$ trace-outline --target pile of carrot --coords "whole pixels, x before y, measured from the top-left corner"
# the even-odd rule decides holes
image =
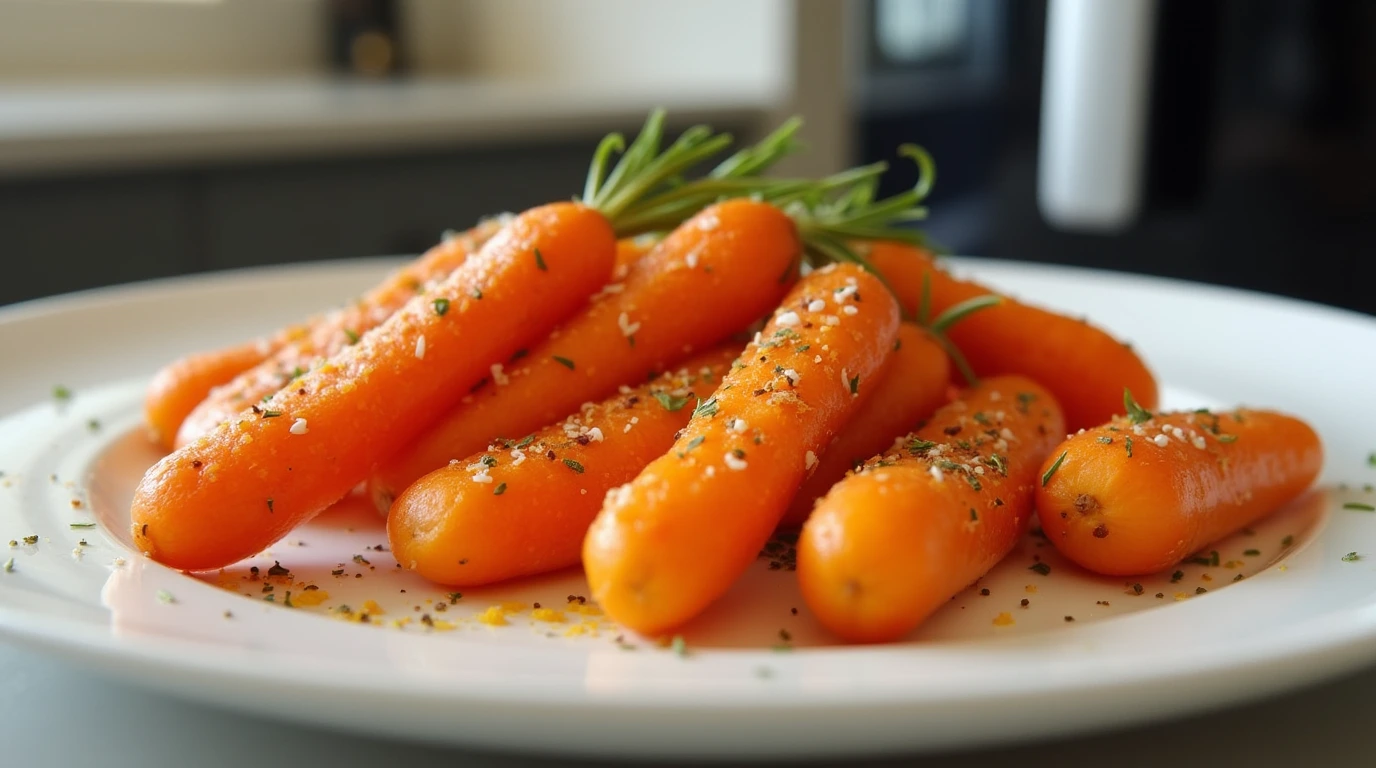
[[[594,598],[612,619],[634,632],[664,636],[693,620],[727,591],[778,529],[798,529],[797,577],[809,610],[838,637],[855,643],[899,640],[1011,552],[1036,517],[1047,538],[1074,562],[1099,574],[1153,573],[1275,510],[1305,490],[1322,468],[1322,448],[1313,430],[1293,417],[1260,410],[1156,414],[1158,384],[1134,349],[1088,323],[949,275],[909,223],[921,219],[935,169],[925,151],[904,147],[922,171],[916,188],[876,200],[880,163],[817,179],[776,179],[760,175],[795,146],[796,120],[686,182],[686,173],[723,152],[732,139],[698,125],[665,145],[663,113],[655,112],[630,144],[614,133],[597,147],[581,197],[490,220],[445,240],[348,306],[255,341],[174,361],[152,380],[145,405],[150,436],[170,452],[139,483],[132,510],[134,540],[149,557],[184,570],[216,569],[257,553],[365,482],[386,523],[398,564],[438,583],[470,587],[582,565]]]

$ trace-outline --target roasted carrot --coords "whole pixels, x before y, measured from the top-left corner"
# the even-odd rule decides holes
[[[1118,411],[1123,387],[1130,388],[1147,408],[1154,407],[1158,396],[1155,379],[1132,348],[1085,321],[1006,298],[998,305],[972,315],[949,330],[948,336],[978,376],[1017,374],[1027,375],[1053,391],[1064,409],[1068,428],[1075,430],[1101,424]],[[958,280],[935,265],[926,250],[903,243],[876,242],[864,254],[871,265],[886,277],[909,314],[921,314],[924,280],[929,286],[929,312],[937,314],[992,290],[973,281]]]
[[[174,431],[177,446],[188,444],[251,405],[259,403],[305,372],[346,347],[358,342],[361,336],[382,323],[430,284],[443,279],[495,234],[509,217],[489,219],[465,232],[451,235],[417,259],[389,276],[358,300],[305,325],[304,331],[287,337],[270,356],[220,381],[194,405]],[[195,394],[189,391],[183,396],[188,399]]]
[[[1043,469],[1044,479],[1036,494],[1037,513],[1048,539],[1071,560],[1092,571],[1108,575],[1144,575],[1170,567],[1187,556],[1269,514],[1310,487],[1322,468],[1323,450],[1317,433],[1301,420],[1275,412],[1243,409],[1216,413],[1201,411],[1153,415],[1128,399],[1128,414],[1073,436],[1054,450]]]
[[[532,209],[519,216],[440,285],[409,303],[356,345],[347,347],[323,366],[305,373],[264,407],[241,414],[160,461],[143,479],[134,498],[133,522],[138,548],[165,564],[188,570],[221,567],[257,552],[347,493],[378,460],[392,453],[423,427],[428,415],[447,407],[488,371],[487,360],[505,359],[541,329],[553,325],[581,305],[611,271],[616,243],[606,218],[581,204],[563,203]]]
[[[562,421],[519,440],[506,440],[421,478],[399,497],[388,515],[388,536],[397,562],[434,582],[459,586],[475,586],[577,565],[584,536],[608,491],[630,480],[674,443],[674,434],[688,423],[695,400],[707,399],[741,349],[737,344],[698,356],[652,382],[623,392],[598,404],[588,404]]]
[[[685,623],[719,597],[751,562],[783,516],[795,490],[820,453],[858,407],[860,389],[871,386],[897,336],[900,310],[878,279],[853,264],[823,267],[801,279],[711,397],[697,405],[692,419],[669,452],[654,461],[630,483],[610,492],[584,543],[583,562],[594,598],[613,620],[642,633],[659,634]]]
[[[900,447],[868,461],[861,470],[841,481],[821,500],[803,528],[798,542],[797,573],[805,601],[820,621],[834,633],[849,641],[878,642],[901,638],[1004,557],[1025,532],[1031,514],[1037,467],[1064,432],[1061,410],[1050,392],[1022,376],[988,378],[939,411]]]
[[[885,369],[852,418],[820,456],[817,464],[799,489],[780,526],[787,527],[802,526],[815,502],[848,472],[869,458],[892,446],[896,438],[905,434],[947,401],[947,385],[950,375],[950,364],[946,353],[925,330],[911,323],[902,323],[894,350]]]
[[[770,310],[793,281],[802,250],[792,219],[769,203],[738,199],[711,206],[678,228],[630,268],[624,280],[608,285],[590,306],[517,358],[492,368],[490,379],[379,469],[370,480],[370,490],[380,509],[385,509],[400,491],[423,475],[482,448],[495,437],[519,437],[576,409],[581,403],[603,397],[621,384],[644,381],[648,374],[674,364],[693,351],[719,343]]]
[[[244,343],[208,352],[194,353],[178,359],[158,371],[148,386],[145,397],[145,418],[149,439],[166,450],[172,450],[178,429],[189,414],[218,386],[262,362],[285,343],[285,339],[274,337]],[[306,332],[305,327],[295,327],[301,335]]]
[[[702,127],[690,129],[661,154],[659,145],[664,115],[656,112],[609,176],[603,173],[613,142],[602,142],[590,172],[588,201],[539,206],[518,215],[436,287],[414,298],[377,328],[277,393],[266,405],[255,405],[154,465],[136,489],[132,513],[136,546],[165,564],[189,570],[219,567],[258,551],[344,495],[374,467],[423,430],[426,419],[451,407],[499,361],[506,359],[573,313],[612,274],[617,239],[687,218],[721,193],[690,182],[666,188],[666,183],[726,146],[731,139]]]

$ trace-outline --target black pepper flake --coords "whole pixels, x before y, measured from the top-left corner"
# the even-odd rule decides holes
[[[982,588],[979,593],[982,596],[989,596],[991,591],[987,588]]]
[[[1172,573],[1171,579],[1171,583],[1178,583],[1184,576],[1183,571],[1177,570]]]
[[[291,574],[290,570],[280,565],[280,562],[274,560],[274,565],[268,569],[268,575],[271,577],[275,577],[282,576],[289,577]]]
[[[1026,598],[1022,598],[1020,602],[1021,607],[1027,608],[1030,604],[1030,600]]]
[[[1205,594],[1208,590],[1201,586],[1196,588],[1195,594]]]
[[[191,466],[196,469],[202,468],[203,464],[201,460],[197,459],[192,461]]]
[[[1144,591],[1143,585],[1139,583],[1133,583],[1132,587],[1134,594],[1141,595]]]
[[[1064,615],[1064,621],[1068,623],[1070,622],[1074,622],[1075,621],[1074,617],[1070,615],[1066,615],[1065,617]]]

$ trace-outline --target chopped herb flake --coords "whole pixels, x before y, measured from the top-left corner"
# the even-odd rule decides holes
[[[690,440],[685,447],[685,451],[691,451],[701,445],[705,440],[705,436],[699,435]]]
[[[156,598],[160,603],[167,604],[172,604],[176,603],[174,596],[166,590],[158,590],[156,594]]]
[[[1354,562],[1362,558],[1356,551],[1350,552],[1342,556],[1341,560],[1345,562]]]
[[[498,496],[503,495],[507,489],[507,484],[503,482],[494,487],[493,495]]]
[[[78,522],[74,523],[71,523],[69,527],[72,529],[92,529],[96,527],[96,524],[93,522]]]
[[[1127,416],[1131,424],[1140,424],[1153,418],[1153,414],[1140,406],[1133,397],[1129,389],[1125,388],[1123,400]]]
[[[688,652],[687,649],[686,642],[681,635],[674,635],[670,645],[672,652],[681,657],[686,657]]]
[[[1293,545],[1294,539],[1293,535],[1286,535],[1281,542],[1281,548],[1288,548]]]
[[[542,271],[547,271],[547,267],[540,249],[537,247],[533,249],[536,267]]]
[[[483,297],[483,292],[479,289],[474,288],[469,294],[476,300],[481,300]]]
[[[656,392],[652,395],[661,405],[666,410],[672,412],[676,412],[685,406],[688,401],[688,397],[677,397],[665,392]]]
[[[1041,575],[1046,576],[1051,572],[1051,567],[1046,563],[1042,562],[1038,562],[1028,567],[1028,570],[1034,571]]]
[[[1171,578],[1171,583],[1178,583],[1184,576],[1184,572],[1179,570],[1173,572]]]
[[[1050,480],[1058,470],[1066,457],[1068,450],[1062,452],[1056,460],[1042,476],[1041,481],[1042,488],[1046,486]]]
[[[1101,436],[1097,438],[1097,442],[1104,444],[1112,444],[1113,440],[1111,437],[1105,436]]]
[[[578,462],[572,459],[564,459],[563,462],[569,469],[578,474],[583,474],[585,470],[583,466]]]
[[[1234,434],[1218,434],[1217,439],[1220,443],[1229,444],[1235,442],[1238,438],[1238,436]]]
[[[1258,556],[1262,553],[1256,549],[1248,549],[1243,552],[1244,556],[1255,557],[1253,556]]]
[[[575,363],[571,359],[559,356],[552,356],[553,360],[571,370],[575,370]]]
[[[265,419],[272,418],[277,418],[283,415],[281,411],[271,410],[262,410],[261,417]]]
[[[71,400],[74,396],[72,391],[64,385],[56,385],[53,390],[53,398],[60,402],[66,402]]]
[[[714,396],[705,401],[700,401],[694,410],[692,417],[696,418],[700,417],[705,418],[709,418],[715,415],[718,411],[718,405],[717,398]]]
[[[858,388],[860,380],[860,376],[858,375],[849,379],[849,388],[852,395],[858,395]]]
[[[349,345],[356,345],[360,340],[360,335],[354,330],[346,328],[344,332],[348,341]]]
[[[1343,505],[1343,509],[1348,510],[1372,512],[1376,512],[1376,507],[1370,504],[1359,502],[1348,502]]]
[[[1128,458],[1131,458],[1133,454],[1132,450],[1133,442],[1132,437],[1125,437],[1126,454]]]
[[[442,316],[446,315],[450,307],[450,299],[441,297],[433,300],[432,304],[437,315]]]

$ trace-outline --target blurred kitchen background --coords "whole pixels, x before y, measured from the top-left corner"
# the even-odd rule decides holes
[[[954,253],[1101,267],[1267,290],[1376,314],[1376,41],[1376,4],[1367,0],[376,0],[0,0],[0,303],[147,278],[267,264],[414,253],[485,214],[567,197],[580,190],[591,148],[607,130],[634,130],[651,106],[666,106],[676,127],[703,120],[750,141],[788,114],[804,115],[810,152],[787,170],[819,174],[892,155],[897,144],[915,140],[933,151],[940,169],[928,232]],[[887,183],[892,191],[913,180],[901,165]]]

